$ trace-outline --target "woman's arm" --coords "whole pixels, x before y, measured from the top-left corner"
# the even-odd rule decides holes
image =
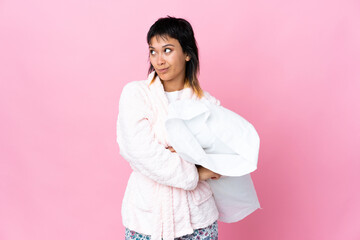
[[[180,158],[178,154],[166,149],[165,146],[157,142],[151,131],[151,126],[148,118],[150,110],[140,92],[136,82],[130,82],[123,87],[119,103],[119,112],[117,122],[117,141],[119,145],[121,155],[129,162],[132,169],[139,172],[148,177],[162,184],[187,190],[192,190],[196,188],[199,180],[199,176],[198,171],[194,164],[188,162]]]
[[[197,168],[199,175],[199,179],[200,181],[204,181],[211,178],[212,179],[218,179],[222,176],[221,175],[212,171],[211,170],[204,167],[200,165],[196,164],[195,165]],[[172,152],[176,152],[171,146],[167,148]]]

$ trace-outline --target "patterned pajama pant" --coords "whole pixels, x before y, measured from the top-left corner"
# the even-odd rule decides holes
[[[207,227],[194,230],[195,231],[191,234],[185,235],[174,239],[177,240],[218,240],[218,224],[216,220],[214,223]],[[125,228],[125,240],[150,240],[152,236],[139,233],[138,233],[127,228]]]

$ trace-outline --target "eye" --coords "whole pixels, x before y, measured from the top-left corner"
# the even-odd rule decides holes
[[[155,50],[154,52],[154,50],[150,50],[150,54],[153,55],[154,55]]]
[[[165,48],[165,52],[168,53],[172,51],[170,48]],[[167,51],[168,50],[170,51]]]

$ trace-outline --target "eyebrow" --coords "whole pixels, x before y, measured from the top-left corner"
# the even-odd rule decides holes
[[[162,48],[169,46],[171,46],[176,47],[172,44],[165,44],[167,45],[163,45]],[[149,48],[153,48],[155,47],[149,46]]]

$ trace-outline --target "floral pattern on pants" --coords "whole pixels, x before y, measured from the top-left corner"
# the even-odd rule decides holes
[[[207,227],[198,229],[195,229],[193,233],[176,238],[174,239],[177,240],[218,240],[218,224],[216,220],[214,223]],[[142,234],[131,230],[127,228],[125,228],[125,240],[150,240],[152,236],[148,235]]]

